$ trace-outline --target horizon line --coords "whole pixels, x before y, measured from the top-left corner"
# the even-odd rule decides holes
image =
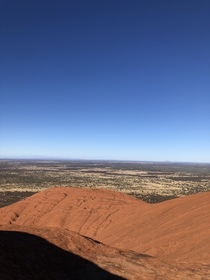
[[[37,156],[0,156],[0,160],[38,160],[43,161],[41,160],[68,161],[88,161],[111,162],[124,162],[143,163],[170,163],[197,164],[210,164],[210,162],[200,161],[192,161],[172,160],[142,160],[122,159],[103,159],[79,158],[74,158],[66,157],[68,158],[63,157]]]

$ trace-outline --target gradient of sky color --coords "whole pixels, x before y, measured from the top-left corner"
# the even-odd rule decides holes
[[[1,0],[0,5],[0,134],[0,157],[55,157],[68,158],[129,160],[210,162],[210,0],[105,0]]]

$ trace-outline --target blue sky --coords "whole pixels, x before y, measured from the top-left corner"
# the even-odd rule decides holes
[[[0,56],[0,157],[56,157],[67,158],[129,160],[210,162],[210,0],[140,0],[136,1],[114,0],[81,1],[53,0],[1,0],[0,5]]]

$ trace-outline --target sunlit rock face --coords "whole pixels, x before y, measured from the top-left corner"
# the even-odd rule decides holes
[[[19,279],[25,279],[40,274],[38,279],[68,279],[69,275],[75,279],[176,279],[180,277],[184,279],[192,279],[192,267],[194,275],[201,275],[207,280],[210,275],[210,237],[208,233],[210,229],[210,193],[201,193],[154,204],[150,204],[122,193],[104,190],[66,187],[67,188],[52,188],[38,193],[24,200],[0,209],[0,229],[1,241],[0,272],[4,279],[12,279],[13,275],[22,274]],[[24,269],[20,270],[24,263]]]

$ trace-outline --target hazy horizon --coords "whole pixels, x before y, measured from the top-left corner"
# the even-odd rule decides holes
[[[107,1],[103,2],[94,0],[88,1],[47,0],[25,1],[1,1],[0,8],[1,27],[0,32],[1,41],[0,50],[1,60],[0,73],[1,77],[0,90],[0,158],[25,158],[34,157],[91,160],[103,160],[168,162],[210,163],[210,16],[210,0],[177,0]]]
[[[114,159],[90,158],[76,158],[64,157],[36,156],[15,156],[17,157],[12,156],[2,157],[0,155],[0,160],[9,160],[14,161],[18,160],[41,161],[59,161],[80,162],[84,162],[88,161],[93,162],[110,162],[135,163],[149,163],[147,164],[154,163],[160,163],[179,164],[202,164],[200,165],[206,164],[210,164],[210,161],[203,162],[189,161],[180,161],[160,160],[159,161],[153,160],[140,160],[118,159]]]

